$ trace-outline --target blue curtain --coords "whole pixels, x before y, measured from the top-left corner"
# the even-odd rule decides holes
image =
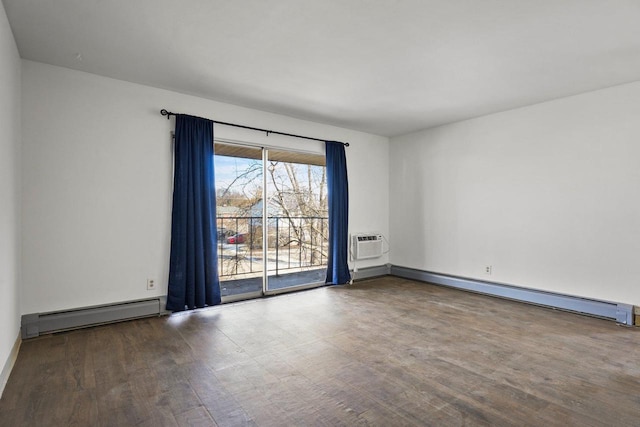
[[[348,201],[349,203],[346,159],[344,145],[338,142],[325,142],[326,150],[326,161],[329,217],[329,249],[326,284],[345,284],[351,279],[347,262],[348,250]]]
[[[217,242],[214,176],[213,121],[186,115],[177,115],[175,129],[175,162],[171,241],[170,266],[167,303],[167,310],[180,311],[219,304],[221,299],[217,267]]]

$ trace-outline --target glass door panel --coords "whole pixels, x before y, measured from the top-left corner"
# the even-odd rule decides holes
[[[222,297],[243,298],[263,295],[264,261],[262,243],[262,220],[263,170],[262,149],[258,148],[216,143],[214,160],[216,185],[216,222],[218,233],[218,269]]]
[[[266,237],[268,243],[266,249],[267,292],[277,292],[292,288],[307,287],[325,283],[328,243],[328,222],[326,180],[324,156],[313,155],[274,150],[268,150],[266,162],[266,184],[267,188],[266,207],[267,224]]]

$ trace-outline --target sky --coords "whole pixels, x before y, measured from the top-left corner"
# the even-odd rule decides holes
[[[226,188],[233,182],[238,172],[244,171],[248,169],[250,165],[254,164],[259,161],[252,159],[215,155],[214,158],[214,163],[216,186],[218,188]]]

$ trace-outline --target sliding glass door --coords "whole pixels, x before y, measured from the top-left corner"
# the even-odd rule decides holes
[[[280,150],[270,150],[246,146],[215,143],[215,162],[218,244],[218,262],[222,297],[228,299],[248,298],[299,288],[321,285],[324,281],[326,271],[328,239],[326,179],[324,156],[320,155]]]

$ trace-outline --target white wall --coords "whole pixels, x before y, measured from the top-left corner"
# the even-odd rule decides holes
[[[174,123],[159,115],[160,108],[231,122],[347,142],[351,144],[347,151],[350,180],[350,222],[352,230],[376,230],[388,234],[388,138],[381,137],[239,107],[163,90],[23,60],[23,187],[24,210],[23,223],[23,314],[49,311],[149,297],[166,293],[170,235],[170,212],[172,185],[172,165],[170,132]],[[217,126],[214,131],[217,137],[323,152],[323,144]],[[162,286],[156,292],[146,291],[146,278],[155,278]],[[388,262],[386,257],[363,265],[378,265]]]
[[[640,83],[634,83],[470,120],[391,139],[390,146],[391,260],[393,264],[429,271],[498,282],[592,298],[640,305],[640,196]],[[486,265],[494,266],[490,277],[483,272]]]
[[[0,1],[0,373],[0,394],[7,378],[11,362],[11,351],[19,335],[20,319],[19,306],[20,258],[20,110],[21,64],[16,45],[8,23],[4,8]]]

